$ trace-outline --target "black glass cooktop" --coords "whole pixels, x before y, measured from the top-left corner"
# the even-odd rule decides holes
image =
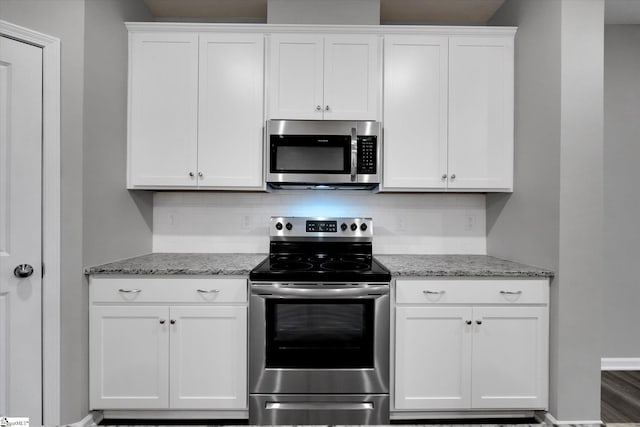
[[[390,272],[370,254],[371,246],[366,244],[339,244],[322,242],[310,243],[286,243],[279,242],[271,244],[270,256],[253,269],[250,273],[250,281],[308,281],[355,282],[389,282],[391,278]]]

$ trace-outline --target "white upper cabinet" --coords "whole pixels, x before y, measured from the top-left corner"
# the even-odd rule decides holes
[[[172,32],[154,33],[141,31],[130,33],[129,129],[128,188],[159,189],[186,188],[235,189],[262,189],[262,151],[264,87],[264,39],[262,34],[224,33],[205,34]]]
[[[264,69],[264,41],[262,34],[216,34],[200,34],[199,114],[198,131],[198,187],[214,187],[259,188],[262,184],[262,161]]]
[[[513,36],[513,29],[500,34],[484,35],[484,31],[478,29],[478,34],[462,35],[391,35],[385,37],[384,118],[384,153],[383,190],[403,191],[512,191],[513,171]]]
[[[446,185],[447,161],[447,124],[448,38],[444,36],[425,36],[397,35],[385,37],[384,92],[384,165],[383,184],[385,188],[397,188],[419,190],[433,190],[444,189]]]
[[[380,60],[380,37],[376,35],[334,35],[292,34],[287,33],[270,35],[268,90],[269,119],[348,120],[379,120],[379,109],[381,73]]]
[[[467,37],[457,36],[450,39],[449,52],[449,157],[448,161],[449,189],[465,190],[490,189],[506,191],[512,190],[513,168],[514,83],[513,72],[513,37]]]
[[[128,187],[183,187],[196,186],[197,158],[198,91],[198,35],[193,33],[174,33],[130,33],[129,60],[129,104]]]
[[[133,189],[264,190],[264,119],[317,120],[374,120],[383,122],[383,163],[381,191],[412,191],[513,192],[514,110],[514,27],[454,27],[376,28],[304,27],[237,25],[220,27],[214,24],[193,25],[140,23],[129,25],[129,109],[127,187]]]
[[[322,119],[324,107],[323,92],[323,36],[311,35],[272,34],[270,38],[268,91],[269,117],[280,119]]]

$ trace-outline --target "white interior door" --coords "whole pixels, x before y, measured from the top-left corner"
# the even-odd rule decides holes
[[[42,425],[42,380],[41,319],[42,308],[41,287],[41,223],[42,107],[42,52],[40,48],[0,36],[0,415],[15,417],[29,417],[32,425]],[[17,265],[27,265],[22,272],[25,277],[17,277],[14,273]]]

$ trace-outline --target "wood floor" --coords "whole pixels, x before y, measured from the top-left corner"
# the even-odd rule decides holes
[[[601,418],[604,423],[640,423],[640,371],[602,371],[601,376]]]

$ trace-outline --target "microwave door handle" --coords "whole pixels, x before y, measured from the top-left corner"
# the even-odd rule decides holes
[[[351,182],[356,182],[357,168],[357,128],[352,126],[351,133]]]

